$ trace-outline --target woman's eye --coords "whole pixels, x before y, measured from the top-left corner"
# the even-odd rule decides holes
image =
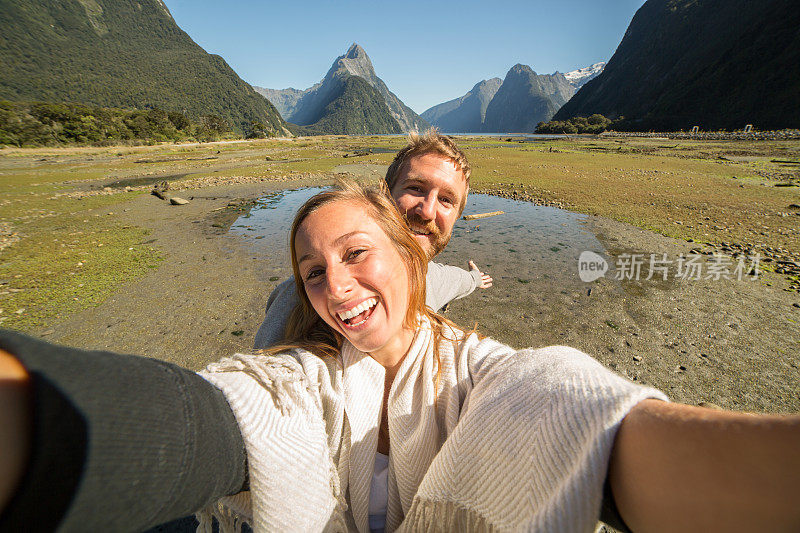
[[[321,275],[322,273],[322,269],[311,269],[306,275],[305,280],[308,281],[313,279]]]
[[[360,255],[366,251],[365,249],[359,249],[349,252],[348,257],[349,260],[356,259]]]

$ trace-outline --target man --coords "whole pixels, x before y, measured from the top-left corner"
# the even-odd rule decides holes
[[[453,227],[465,207],[469,188],[470,167],[466,157],[450,139],[430,129],[423,137],[412,133],[408,144],[395,157],[387,171],[385,180],[392,197],[407,221],[419,244],[431,259],[445,248],[450,239]],[[480,271],[473,261],[469,261],[470,271],[429,261],[426,279],[426,305],[437,311],[453,300],[467,296],[477,287],[484,289],[492,286],[492,278]],[[293,277],[278,285],[269,297],[264,320],[255,337],[254,348],[258,349],[273,345],[282,340],[289,313],[298,302]]]

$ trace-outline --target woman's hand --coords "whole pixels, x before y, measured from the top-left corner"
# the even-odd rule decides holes
[[[800,416],[760,415],[714,410],[646,399],[636,405],[623,421],[615,440],[608,474],[618,511],[632,531],[800,531]]]
[[[30,425],[31,417],[30,394],[28,387],[29,375],[18,359],[0,348],[0,451],[0,509],[2,511],[14,493],[18,484],[24,473],[28,458],[30,443]]]

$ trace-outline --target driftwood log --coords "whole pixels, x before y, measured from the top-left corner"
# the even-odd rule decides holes
[[[504,214],[504,211],[495,211],[493,212],[482,213],[476,214],[464,215],[463,218],[465,220],[472,220],[485,218],[494,216]]]

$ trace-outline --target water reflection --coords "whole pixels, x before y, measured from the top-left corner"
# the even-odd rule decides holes
[[[288,236],[292,221],[297,210],[307,199],[326,189],[319,187],[313,187],[294,190],[288,190],[272,193],[258,200],[249,212],[239,217],[231,227],[230,232],[241,236],[253,245],[256,252],[267,255],[274,261],[283,261],[282,265],[286,272],[291,272],[290,260],[288,250]]]
[[[463,266],[467,259],[473,259],[477,264],[495,277],[501,276],[522,286],[532,282],[547,280],[557,281],[560,289],[583,286],[578,276],[577,267],[578,256],[586,249],[605,255],[604,248],[594,235],[585,228],[586,215],[551,207],[537,206],[529,202],[507,199],[481,194],[470,194],[464,214],[504,211],[501,215],[471,221],[459,220],[454,227],[453,237],[445,251],[437,257],[436,261]]]

